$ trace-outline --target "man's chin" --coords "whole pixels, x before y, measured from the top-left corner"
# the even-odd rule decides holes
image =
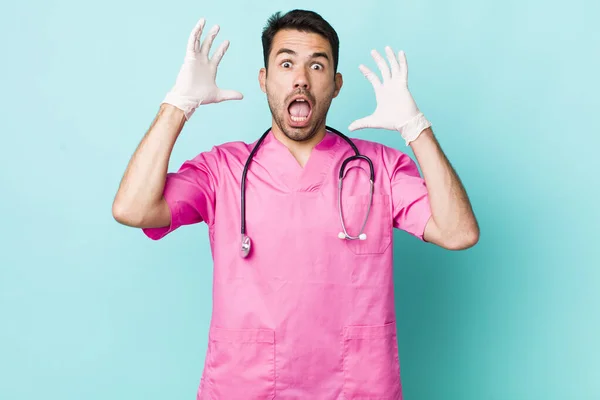
[[[288,138],[297,142],[302,142],[307,141],[313,138],[317,134],[317,130],[313,124],[311,124],[301,127],[296,127],[287,125],[283,131]]]
[[[308,123],[298,123],[293,121],[290,117],[289,113],[287,113],[278,118],[274,118],[274,121],[279,128],[280,131],[290,140],[297,142],[302,142],[309,141],[317,135],[319,131],[320,119],[315,117],[315,115],[310,115],[310,118],[306,122]]]

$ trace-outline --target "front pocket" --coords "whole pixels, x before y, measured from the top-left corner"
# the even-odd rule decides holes
[[[354,239],[355,240],[345,239],[346,245],[352,252],[359,255],[366,254],[380,254],[385,252],[392,241],[392,235],[393,223],[391,215],[390,195],[373,195],[371,209],[369,210],[370,195],[356,195],[350,196],[342,197],[342,208],[344,223],[347,231],[350,236],[358,236],[366,215],[369,212],[368,218],[363,232],[367,235],[366,240]]]
[[[344,395],[347,400],[364,399],[375,400],[398,400],[401,396],[401,384],[396,329],[395,321],[384,325],[374,326],[346,326],[343,331],[343,359],[344,381]]]
[[[210,328],[207,358],[207,370],[204,378],[209,390],[211,399],[273,399],[275,395],[275,335],[273,330],[265,329],[228,329],[212,327]]]

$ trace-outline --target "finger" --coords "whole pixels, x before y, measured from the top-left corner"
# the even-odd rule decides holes
[[[349,125],[348,130],[352,131],[362,129],[369,128],[373,126],[372,116],[368,116],[361,119],[356,120]]]
[[[187,51],[191,52],[195,52],[197,48],[196,44],[198,42],[205,24],[205,18],[201,18],[196,24],[191,33],[188,39],[187,47]]]
[[[230,42],[226,39],[217,49],[214,53],[211,59],[211,60],[214,64],[218,66],[223,56],[227,50],[229,46]]]
[[[397,59],[396,58],[394,51],[392,50],[390,46],[386,46],[385,49],[388,60],[390,64],[392,76],[394,76],[400,73],[400,67]]]
[[[379,79],[376,74],[375,74],[367,67],[361,64],[359,67],[360,70],[363,74],[371,83],[376,90],[379,86],[381,86],[381,83]]]
[[[400,69],[401,76],[406,82],[408,79],[408,69],[406,57],[405,53],[402,49],[399,53],[398,57]]]
[[[375,49],[371,51],[371,54],[378,66],[382,74],[383,82],[387,81],[390,77],[390,70],[387,64],[383,58],[379,53],[379,52]]]
[[[217,97],[216,102],[219,102],[229,100],[242,100],[243,98],[243,94],[237,91],[231,90],[225,90],[221,89],[218,94]]]
[[[201,45],[200,48],[200,53],[205,55],[208,57],[210,49],[215,38],[220,28],[218,25],[214,25],[208,33]]]

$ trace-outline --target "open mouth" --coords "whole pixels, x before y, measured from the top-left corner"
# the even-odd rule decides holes
[[[293,126],[303,126],[307,124],[309,120],[312,113],[312,105],[310,101],[304,97],[300,96],[293,99],[290,103],[288,107],[288,113]]]

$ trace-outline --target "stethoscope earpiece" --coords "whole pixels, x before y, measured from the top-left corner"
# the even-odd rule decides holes
[[[338,237],[338,238],[343,240],[344,239],[348,238],[348,234],[347,236],[344,232],[339,232]],[[365,240],[367,239],[367,235],[364,233],[362,233],[357,237],[361,240]]]

